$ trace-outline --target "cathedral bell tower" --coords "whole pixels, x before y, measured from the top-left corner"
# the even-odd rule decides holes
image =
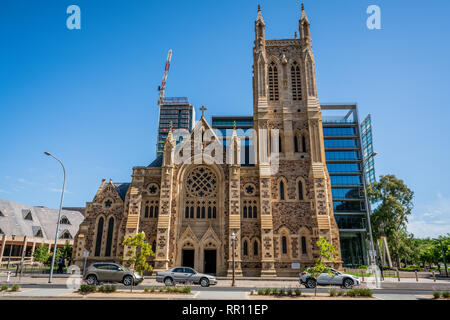
[[[266,39],[265,32],[266,25],[259,6],[255,26],[255,38],[253,52],[253,89],[254,103],[253,108],[254,128],[258,135],[258,154],[265,150],[259,142],[265,139],[268,143],[268,154],[279,153],[279,170],[275,173],[270,170],[271,160],[266,163],[259,161],[262,212],[261,216],[262,254],[262,273],[270,274],[273,267],[272,260],[278,256],[274,249],[278,231],[282,226],[275,223],[287,201],[295,200],[288,196],[286,200],[277,202],[270,199],[270,194],[275,195],[280,189],[278,184],[281,179],[286,179],[289,188],[295,188],[295,179],[304,179],[312,212],[305,212],[305,216],[309,216],[313,229],[312,244],[322,237],[327,237],[338,249],[339,245],[339,233],[333,214],[330,180],[326,166],[320,103],[317,96],[315,66],[309,20],[302,4],[298,30],[300,36],[297,40],[297,32],[293,39]],[[296,168],[289,171],[285,168]]]

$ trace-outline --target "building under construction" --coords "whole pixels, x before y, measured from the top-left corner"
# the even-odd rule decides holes
[[[170,48],[168,54],[161,86],[157,89],[160,91],[158,102],[159,110],[159,118],[158,133],[156,151],[157,156],[162,155],[165,141],[169,131],[171,124],[173,129],[185,129],[189,131],[192,131],[195,119],[195,111],[192,105],[189,104],[188,98],[184,97],[165,97],[165,88],[172,56],[172,51]]]
[[[160,100],[159,109],[160,107],[159,116],[158,134],[157,143],[157,149],[156,151],[157,155],[162,155],[165,140],[169,131],[171,121],[172,123],[173,129],[185,129],[191,132],[193,127],[195,116],[195,110],[186,97],[166,97]]]

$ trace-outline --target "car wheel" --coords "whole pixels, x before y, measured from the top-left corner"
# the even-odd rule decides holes
[[[206,278],[202,278],[200,281],[200,285],[203,287],[209,287],[209,280]]]
[[[123,284],[126,286],[131,286],[133,283],[134,282],[132,277],[128,275],[129,276],[125,276],[123,279]]]
[[[306,286],[307,288],[311,288],[312,289],[316,287],[316,281],[314,279],[310,278],[311,279],[307,279],[305,287]]]
[[[173,284],[173,282],[172,278],[168,277],[164,279],[164,284],[167,286],[172,286]]]
[[[354,284],[354,281],[351,279],[348,278],[344,280],[343,284],[344,288],[349,289],[347,288],[351,288]]]
[[[97,277],[94,275],[88,275],[86,279],[87,284],[92,285],[96,285],[97,283]]]

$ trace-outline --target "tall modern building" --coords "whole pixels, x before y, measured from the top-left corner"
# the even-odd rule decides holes
[[[360,132],[357,104],[339,104],[329,105],[321,104],[326,164],[330,176],[334,214],[339,230],[340,235],[341,253],[344,266],[358,266],[368,263],[367,222],[367,206],[364,195],[364,183],[362,174],[363,158],[368,160],[363,162],[366,166],[366,181],[371,184],[375,179],[372,143],[372,136],[370,115],[362,121]],[[253,116],[213,116],[211,120],[212,127],[220,132],[226,145],[226,137],[232,135],[234,126],[239,129],[237,132],[241,139],[241,166],[252,165],[248,155],[253,151],[249,134],[253,125]]]
[[[374,179],[374,166],[372,152],[368,153],[368,145],[372,146],[372,140],[370,122],[370,117],[365,119],[361,125],[364,130],[366,144],[363,143],[358,114],[357,104],[336,104],[330,105],[321,104],[323,119],[323,130],[326,162],[331,181],[334,214],[340,232],[341,252],[344,265],[359,265],[368,263],[367,223],[368,207],[364,195],[364,166],[369,162],[370,174]],[[370,129],[370,142],[367,135]],[[373,182],[371,178],[368,182]]]
[[[195,117],[195,110],[186,97],[166,97],[160,106],[159,115],[159,119],[157,143],[156,151],[157,155],[162,155],[165,140],[166,140],[171,122],[174,129],[185,129],[191,132],[194,125]]]

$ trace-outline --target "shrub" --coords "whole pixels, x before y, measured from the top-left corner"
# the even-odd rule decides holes
[[[163,292],[164,290],[163,286],[162,288],[161,286],[159,289],[159,292]]]
[[[264,291],[265,296],[266,295],[270,295],[271,291],[271,289],[270,288],[266,288]]]
[[[337,295],[335,294],[337,294],[335,289],[330,289],[329,292],[330,297],[333,297]]]
[[[337,293],[338,296],[343,296],[344,294],[345,293],[341,290],[340,289]]]
[[[364,265],[362,265],[358,267],[360,268],[358,269],[368,269],[368,266]]]
[[[172,291],[172,287],[168,286],[167,288],[166,286],[166,292],[171,293]]]
[[[155,287],[152,287],[150,290],[152,293],[155,292]]]
[[[346,296],[353,297],[357,296],[356,295],[354,289],[351,289],[346,292]]]
[[[11,289],[11,291],[15,292],[18,291],[19,291],[20,287],[18,284],[14,284]]]
[[[287,291],[288,296],[292,296],[293,292],[293,291],[290,287]]]
[[[278,291],[278,295],[284,295],[285,294],[285,290],[280,288]]]
[[[264,294],[264,290],[260,288],[260,289],[257,290],[258,295],[263,295]]]
[[[110,285],[110,288],[111,292],[116,292],[117,290],[117,286],[115,285]]]
[[[296,290],[295,288],[295,293],[297,296],[301,296],[301,291],[298,287]]]
[[[189,286],[185,286],[182,291],[185,293],[190,293],[191,291],[191,287]]]
[[[367,297],[371,297],[372,295],[372,291],[370,289],[366,288],[358,288],[360,289],[355,289],[356,291],[356,295],[358,296]]]
[[[278,289],[276,288],[272,288],[271,291],[272,296],[273,295],[277,295],[278,293]]]
[[[149,288],[145,287],[147,288],[144,288],[144,292],[147,293],[149,292]]]
[[[449,291],[444,291],[442,294],[443,297],[445,298],[449,298],[450,296],[450,295]]]
[[[80,287],[79,291],[83,293],[91,293],[96,291],[96,286],[94,285],[85,284],[81,284]]]
[[[440,297],[440,292],[436,291],[433,293],[433,297],[436,299],[439,299]]]
[[[100,292],[106,292],[105,287],[102,285],[98,287],[97,291]]]
[[[173,290],[173,292],[177,293],[180,292],[180,288],[176,287],[174,287]]]
[[[9,285],[3,284],[1,287],[0,291],[4,291],[8,290],[8,286]]]

